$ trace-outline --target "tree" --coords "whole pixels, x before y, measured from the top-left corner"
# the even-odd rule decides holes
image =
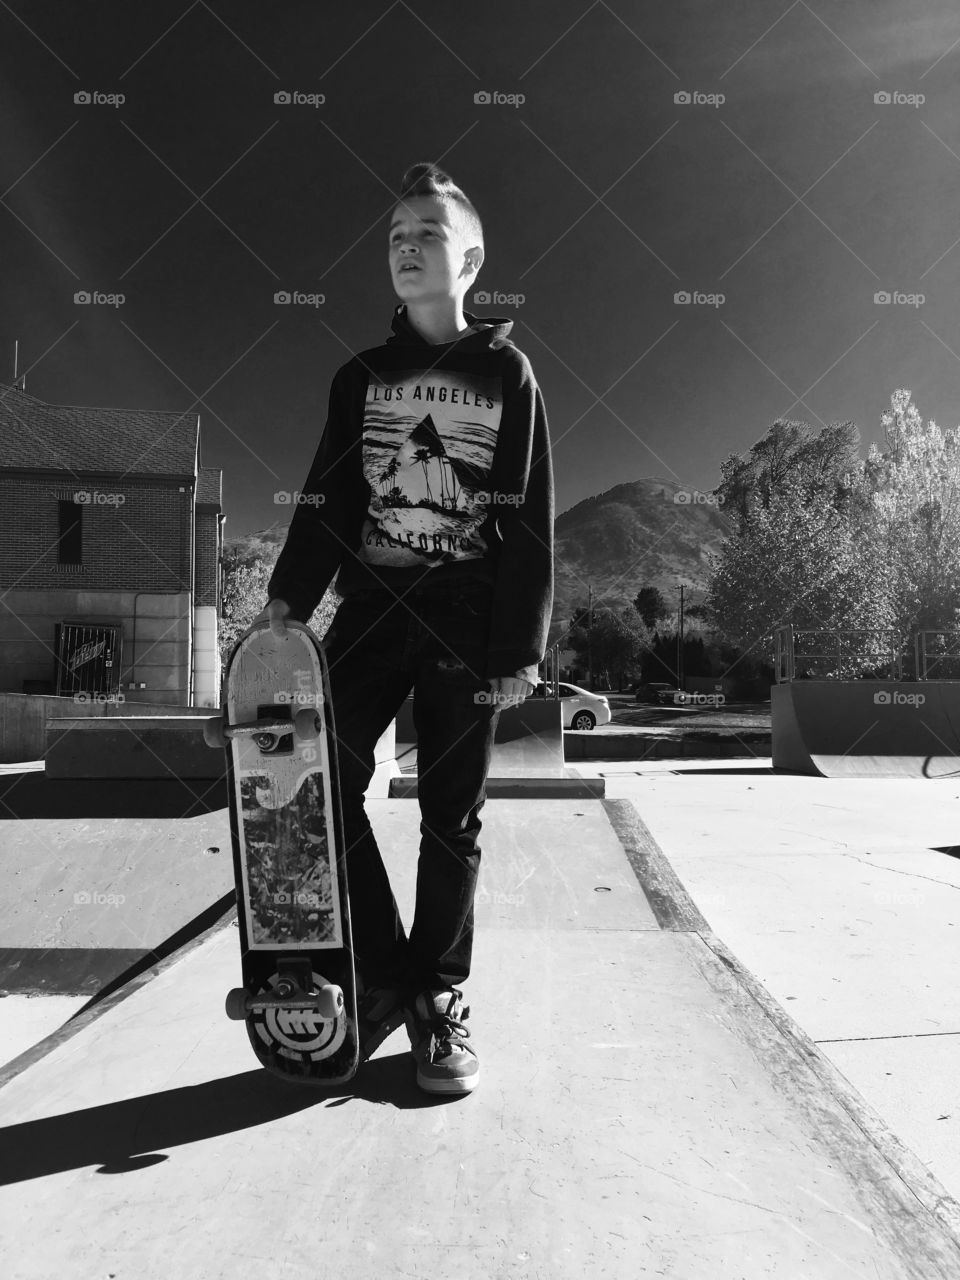
[[[647,585],[640,589],[633,602],[634,607],[648,629],[653,630],[658,620],[670,617],[670,610],[661,592],[655,587]]]
[[[646,628],[633,607],[629,605],[617,612],[602,605],[594,606],[592,627],[589,621],[589,611],[584,605],[575,609],[566,645],[575,651],[578,666],[586,670],[592,665],[595,676],[604,687],[623,687],[630,675],[636,673],[644,650],[649,646],[650,638]]]
[[[219,627],[219,643],[221,662],[225,664],[236,642],[267,604],[267,588],[278,555],[265,557],[255,552],[245,552],[228,546],[222,556],[223,581]],[[308,622],[320,638],[326,633],[341,598],[331,586]]]
[[[807,502],[820,501],[835,505],[844,488],[844,477],[861,465],[858,452],[860,432],[852,422],[835,423],[817,432],[807,423],[778,419],[746,455],[731,455],[721,466],[721,482],[716,491],[720,508],[742,528],[757,509],[769,509],[771,502],[791,485],[797,487]]]

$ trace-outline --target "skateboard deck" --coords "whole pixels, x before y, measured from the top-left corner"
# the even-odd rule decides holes
[[[224,674],[223,717],[209,721],[204,732],[209,744],[225,747],[243,984],[227,993],[227,1016],[245,1020],[250,1043],[263,1067],[291,1081],[331,1085],[350,1080],[359,1065],[355,981],[334,727],[325,657],[320,643],[305,625],[289,622],[284,638],[273,637],[268,623],[257,623],[236,644]]]

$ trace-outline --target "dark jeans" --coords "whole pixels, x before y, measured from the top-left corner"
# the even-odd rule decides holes
[[[481,585],[418,587],[397,598],[371,593],[345,598],[325,639],[338,748],[354,948],[359,969],[367,986],[392,983],[411,991],[457,985],[469,976],[473,940],[474,898],[480,858],[480,817],[499,708],[476,694],[490,694],[484,675],[492,589]],[[414,922],[406,938],[382,858],[364,808],[363,795],[374,770],[374,747],[413,687],[421,835]]]

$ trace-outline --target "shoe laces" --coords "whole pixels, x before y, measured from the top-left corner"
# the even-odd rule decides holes
[[[465,1021],[470,1015],[470,1008],[462,1005],[460,1018],[456,1018],[450,1013],[436,1013],[429,1021],[431,1041],[430,1045],[431,1057],[442,1058],[448,1056],[457,1048],[468,1047],[467,1039],[469,1031]]]

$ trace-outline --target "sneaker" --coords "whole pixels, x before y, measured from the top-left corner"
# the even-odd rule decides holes
[[[387,986],[364,988],[358,976],[357,1005],[358,1035],[360,1060],[365,1062],[395,1030],[405,1022],[405,1010],[399,989]]]
[[[417,1083],[425,1092],[450,1094],[471,1092],[479,1082],[479,1060],[467,1037],[469,1033],[465,1020],[471,1011],[462,1004],[462,991],[450,989],[421,991],[407,1011],[406,1023],[411,1045],[417,1064]]]

